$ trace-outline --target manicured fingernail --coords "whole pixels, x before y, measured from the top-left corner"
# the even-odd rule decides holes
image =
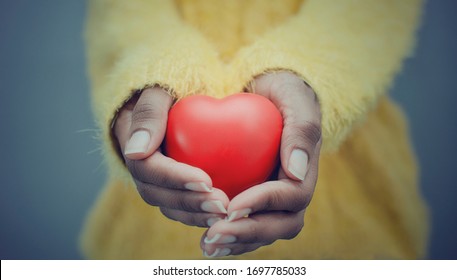
[[[208,226],[210,227],[212,226],[217,222],[223,219],[218,217],[212,217],[214,218],[209,218],[207,221]]]
[[[230,235],[223,235],[223,236],[219,238],[219,240],[215,243],[220,244],[228,244],[233,243],[238,239],[234,236]]]
[[[150,139],[150,135],[147,131],[143,130],[139,130],[134,133],[128,141],[125,148],[124,154],[128,155],[131,154],[142,153],[146,152],[149,145]]]
[[[288,167],[289,172],[291,173],[297,178],[302,181],[305,177],[307,169],[308,161],[308,155],[302,150],[298,149],[294,149],[291,154],[290,157]]]
[[[203,253],[204,256],[208,258],[212,258],[217,256],[220,251],[219,247],[218,249],[217,247],[216,249],[211,255],[207,255],[209,254],[205,251]]]
[[[226,244],[233,243],[236,241],[236,237],[231,235],[226,235],[216,234],[211,238],[205,237],[204,242],[206,244],[214,244],[212,243],[221,244]]]
[[[206,244],[211,244],[216,242],[222,235],[218,233],[219,234],[215,234],[212,238],[208,238],[208,236],[205,237],[204,242]]]
[[[214,200],[210,201],[206,201],[201,204],[201,209],[206,212],[220,214],[226,214],[227,212],[222,202],[218,200]]]
[[[228,216],[227,221],[230,222],[236,220],[237,220],[250,214],[252,210],[248,208],[244,209],[234,211]]]
[[[204,256],[209,258],[220,257],[226,256],[230,254],[231,253],[231,249],[227,248],[221,248],[223,249],[218,248],[212,253],[214,254],[208,255],[206,251],[203,252]]]
[[[189,182],[191,183],[187,183],[184,185],[186,189],[193,191],[200,192],[212,192],[214,188],[210,187],[203,182]]]
[[[217,255],[217,257],[221,257],[229,255],[231,253],[231,249],[227,248],[222,248]]]

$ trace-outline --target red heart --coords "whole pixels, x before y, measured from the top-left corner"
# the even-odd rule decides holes
[[[223,99],[217,99],[201,95],[195,95],[184,98],[175,104],[169,112],[167,130],[165,141],[165,153],[176,160],[202,169],[211,177],[214,187],[221,189],[227,194],[230,199],[246,189],[267,180],[275,168],[278,161],[278,156],[282,131],[282,116],[274,104],[266,98],[257,94],[242,93],[229,96]]]

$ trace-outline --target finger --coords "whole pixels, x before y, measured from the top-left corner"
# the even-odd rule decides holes
[[[142,92],[131,114],[131,123],[128,135],[128,142],[121,142],[121,148],[125,156],[129,159],[136,160],[146,158],[159,148],[163,139],[165,134],[169,108],[171,107],[172,101],[172,97],[160,88],[156,87],[146,89]]]
[[[210,177],[203,170],[177,161],[164,155],[159,150],[144,160],[126,160],[126,165],[129,171],[135,179],[142,182],[172,189],[199,191],[200,192],[212,192],[212,182]]]
[[[242,192],[232,199],[228,207],[228,220],[233,221],[241,218],[249,214],[253,214],[258,212],[273,211],[284,211],[297,212],[307,208],[313,196],[318,176],[319,156],[322,140],[320,140],[315,148],[311,157],[310,166],[308,173],[304,181],[299,182],[288,178],[282,168],[279,168],[278,175],[278,181],[269,181],[250,188]]]
[[[139,181],[135,181],[139,193],[145,202],[153,206],[155,206],[173,209],[190,212],[200,213],[204,212],[208,213],[225,214],[227,213],[226,208],[229,202],[229,199],[223,191],[214,188],[213,191],[208,193],[171,189],[144,183]]]
[[[201,249],[202,247],[204,257],[211,258],[216,258],[223,257],[231,255],[239,255],[250,252],[254,251],[259,248],[267,244],[256,243],[250,244],[228,244],[224,246],[218,245],[204,245],[202,238],[201,245]]]
[[[200,213],[192,213],[180,210],[173,209],[162,207],[160,209],[163,214],[170,219],[181,222],[181,223],[192,226],[205,227],[209,227],[213,225],[217,222],[224,219],[226,215],[222,214]]]
[[[254,215],[247,218],[241,219],[235,222],[221,221],[215,224],[207,231],[202,240],[202,249],[211,255],[219,248],[219,253],[224,251],[225,248],[229,249],[231,254],[238,255],[253,250],[259,247],[271,244],[277,240],[282,239],[291,239],[297,236],[304,226],[304,210],[297,213],[275,212],[271,212]]]
[[[283,116],[284,122],[283,132],[281,140],[281,148],[280,155],[282,168],[289,178],[302,181],[305,177],[309,166],[310,157],[313,153],[314,149],[321,137],[321,128],[320,130],[321,116],[318,101],[312,89],[296,76],[290,73],[281,73],[279,74],[270,74],[262,76],[256,79],[255,86],[255,92],[265,96],[271,100],[278,108]]]
[[[228,207],[228,221],[235,221],[247,215],[251,215],[256,213],[268,211],[278,211],[299,212],[306,208],[310,203],[314,190],[314,183],[306,184],[303,182],[299,182],[287,178],[276,181],[269,181],[250,188],[233,198]]]

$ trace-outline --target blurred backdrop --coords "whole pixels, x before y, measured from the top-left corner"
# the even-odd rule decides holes
[[[0,0],[0,184],[0,259],[76,259],[81,258],[77,248],[77,238],[85,216],[96,197],[104,181],[105,171],[98,147],[94,122],[90,107],[82,34],[85,12],[85,1],[33,0]],[[421,167],[421,189],[432,210],[432,227],[429,259],[457,259],[457,169],[455,164],[457,155],[457,36],[456,2],[452,0],[434,0],[427,3],[415,56],[407,60],[403,72],[398,76],[391,92],[392,96],[401,104],[409,118],[414,145]]]

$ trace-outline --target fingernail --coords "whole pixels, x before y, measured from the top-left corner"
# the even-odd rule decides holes
[[[248,208],[244,209],[234,211],[228,216],[227,221],[230,222],[241,218],[246,216],[250,214],[252,210]]]
[[[305,177],[307,169],[308,159],[308,155],[302,150],[298,149],[294,149],[291,154],[289,161],[288,168],[289,172],[291,173],[297,178],[302,181]]]
[[[236,241],[236,237],[232,235],[222,235],[218,233],[211,238],[205,237],[204,242],[206,244],[214,244],[212,243],[221,244],[226,244],[233,243]]]
[[[215,248],[217,249],[212,253],[214,254],[208,255],[209,254],[205,251],[203,252],[204,256],[210,258],[216,257],[220,251],[220,250],[219,248]]]
[[[231,249],[227,248],[223,248],[222,251],[221,249],[218,255],[218,257],[221,257],[229,255],[231,253]]]
[[[227,212],[222,202],[218,200],[214,200],[210,201],[206,201],[201,204],[201,209],[206,212],[220,214],[226,214]]]
[[[230,254],[231,253],[231,249],[227,248],[221,248],[223,249],[218,248],[212,253],[214,254],[208,255],[206,251],[203,252],[204,256],[209,258],[220,257],[226,256]]]
[[[212,238],[208,238],[208,236],[205,237],[204,242],[206,244],[211,244],[216,242],[222,235],[218,233],[219,234],[215,234]]]
[[[217,222],[223,219],[218,217],[212,217],[214,218],[209,218],[207,221],[208,226],[210,227],[212,226]]]
[[[187,183],[184,185],[186,189],[193,191],[200,192],[212,192],[214,188],[210,187],[203,182],[189,182],[191,183]]]
[[[143,130],[141,130],[134,132],[134,133],[128,141],[125,148],[124,154],[129,155],[129,154],[142,153],[146,152],[149,145],[150,139],[150,135],[147,131]]]

